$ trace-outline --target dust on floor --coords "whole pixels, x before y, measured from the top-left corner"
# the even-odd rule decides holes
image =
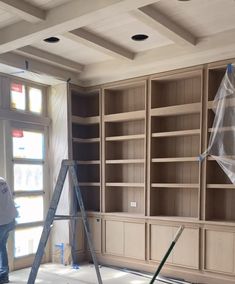
[[[98,283],[96,276],[95,269],[93,265],[81,265],[78,269],[74,269],[69,266],[65,266],[57,264],[45,264],[40,266],[40,269],[35,283],[42,284],[53,284],[51,283],[60,284],[94,284]],[[111,268],[101,266],[100,269],[101,274],[103,283],[106,284],[146,284],[151,280],[147,278]],[[18,284],[27,283],[29,273],[31,269],[24,269],[22,270],[15,271],[10,274],[10,280],[12,284]],[[155,284],[162,284],[162,282],[157,282],[156,280]]]

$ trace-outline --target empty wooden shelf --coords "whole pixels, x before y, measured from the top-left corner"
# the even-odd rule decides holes
[[[104,92],[103,105],[104,119],[103,127],[104,133],[104,158],[103,167],[105,170],[104,178],[105,190],[105,212],[123,212],[137,214],[145,214],[145,176],[146,142],[146,81],[139,81],[134,83],[105,89]]]
[[[100,115],[101,117],[100,106],[100,95],[99,90],[94,90],[87,92],[71,84],[70,89],[71,122],[72,150],[72,158],[78,162],[77,172],[79,184],[81,188],[85,209],[91,211],[100,211],[101,177],[101,165],[100,158],[101,140]]]

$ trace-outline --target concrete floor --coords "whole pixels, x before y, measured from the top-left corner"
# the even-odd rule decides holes
[[[96,276],[95,270],[94,266],[89,264],[80,266],[78,270],[73,269],[69,266],[65,266],[57,264],[45,264],[40,267],[37,279],[35,283],[49,284],[53,283],[60,284],[93,284],[98,283]],[[106,267],[101,267],[100,270],[103,282],[103,283],[108,284],[110,283],[115,284],[145,284],[149,283],[150,279],[118,270]],[[27,283],[29,273],[30,269],[24,269],[10,273],[10,280],[12,284],[16,284]],[[155,281],[156,284],[162,284],[162,282]]]

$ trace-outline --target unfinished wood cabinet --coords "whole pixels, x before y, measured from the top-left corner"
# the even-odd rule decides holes
[[[206,161],[206,205],[205,203],[206,211],[206,220],[214,221],[227,222],[235,222],[235,212],[234,208],[235,200],[235,187],[230,180],[218,163],[212,157],[208,157]],[[212,109],[212,103],[219,88],[221,82],[225,74],[226,70],[226,66],[220,66],[212,68],[207,68],[208,76],[207,119],[207,144],[209,141],[210,136],[214,129],[212,128],[215,115]],[[225,143],[231,143],[230,136],[226,140],[226,137],[234,126],[235,125],[229,125],[225,119],[224,121],[224,129],[222,129]],[[225,149],[227,144],[224,144]]]
[[[150,216],[166,216],[188,218],[199,218],[199,207],[200,171],[199,156],[201,152],[201,118],[202,82],[202,68],[191,71],[157,77],[151,80],[150,121],[149,125],[150,149]]]
[[[130,84],[105,88],[103,92],[103,119],[104,155],[104,167],[105,203],[105,212],[115,212],[137,214],[145,215],[145,178],[146,156],[146,95],[146,81],[141,81]]]
[[[205,239],[205,270],[223,273],[235,274],[235,231],[227,230],[229,231],[224,231],[216,229],[206,229],[204,233]]]
[[[124,225],[124,253],[125,257],[128,257],[141,260],[145,260],[145,246],[146,248],[145,239],[145,235],[146,233],[145,228],[145,224],[143,223],[137,223],[125,222]]]
[[[83,224],[82,218],[78,218],[76,221],[76,225],[75,228],[76,232],[74,233],[73,231],[72,233],[74,240],[75,250],[78,255],[84,254],[85,252],[85,234]]]
[[[107,254],[123,256],[124,254],[124,223],[121,221],[105,220],[105,251]]]
[[[174,249],[168,258],[166,263],[173,265],[188,267],[195,269],[199,268],[199,228],[184,228],[184,230],[176,245]],[[174,226],[170,226],[155,224],[150,224],[150,260],[160,262],[163,258],[173,239],[178,229],[178,228]]]
[[[146,236],[145,223],[141,221],[141,223],[130,221],[105,220],[105,253],[112,255],[123,256],[123,257],[132,258],[138,260],[145,260],[145,249],[146,245],[145,240]]]
[[[185,228],[166,264],[167,271],[171,271],[173,277],[175,272],[180,279],[190,275],[189,281],[204,283],[233,283],[235,271],[235,209],[235,188],[216,161],[211,156],[201,160],[200,156],[207,148],[209,137],[213,131],[212,124],[215,116],[212,109],[212,102],[226,70],[226,65],[208,65],[172,71],[133,80],[100,86],[101,91],[71,88],[71,125],[72,157],[79,161],[78,176],[86,209],[90,211],[101,211],[100,222],[96,220],[97,212],[90,212],[90,221],[94,244],[99,257],[106,262],[122,266],[129,262],[131,267],[139,269],[142,264],[148,266],[149,270],[160,261],[168,248],[179,226],[183,224]],[[226,125],[225,133],[232,125]]]
[[[101,253],[101,238],[102,224],[102,220],[100,217],[94,216],[92,217],[88,217],[89,226],[91,234],[92,241],[94,248],[94,249],[97,253]],[[89,251],[89,247],[87,243],[86,242],[87,248]],[[87,239],[86,240],[87,242]]]
[[[77,161],[78,163],[77,171],[79,183],[82,193],[85,209],[89,211],[100,211],[100,199],[101,177],[100,173],[101,169],[100,152],[101,145],[100,140],[100,97],[99,90],[95,90],[87,92],[71,84],[70,89],[71,119],[72,150],[72,159]]]

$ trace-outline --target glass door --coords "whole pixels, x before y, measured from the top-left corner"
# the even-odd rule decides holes
[[[45,143],[45,136],[44,131],[16,127],[12,127],[11,131],[13,155],[13,163],[12,167],[13,173],[13,189],[15,202],[19,215],[16,221],[17,223],[14,236],[14,269],[22,268],[31,265],[36,251],[43,227],[44,214],[46,205],[45,204],[45,154],[46,150]]]

